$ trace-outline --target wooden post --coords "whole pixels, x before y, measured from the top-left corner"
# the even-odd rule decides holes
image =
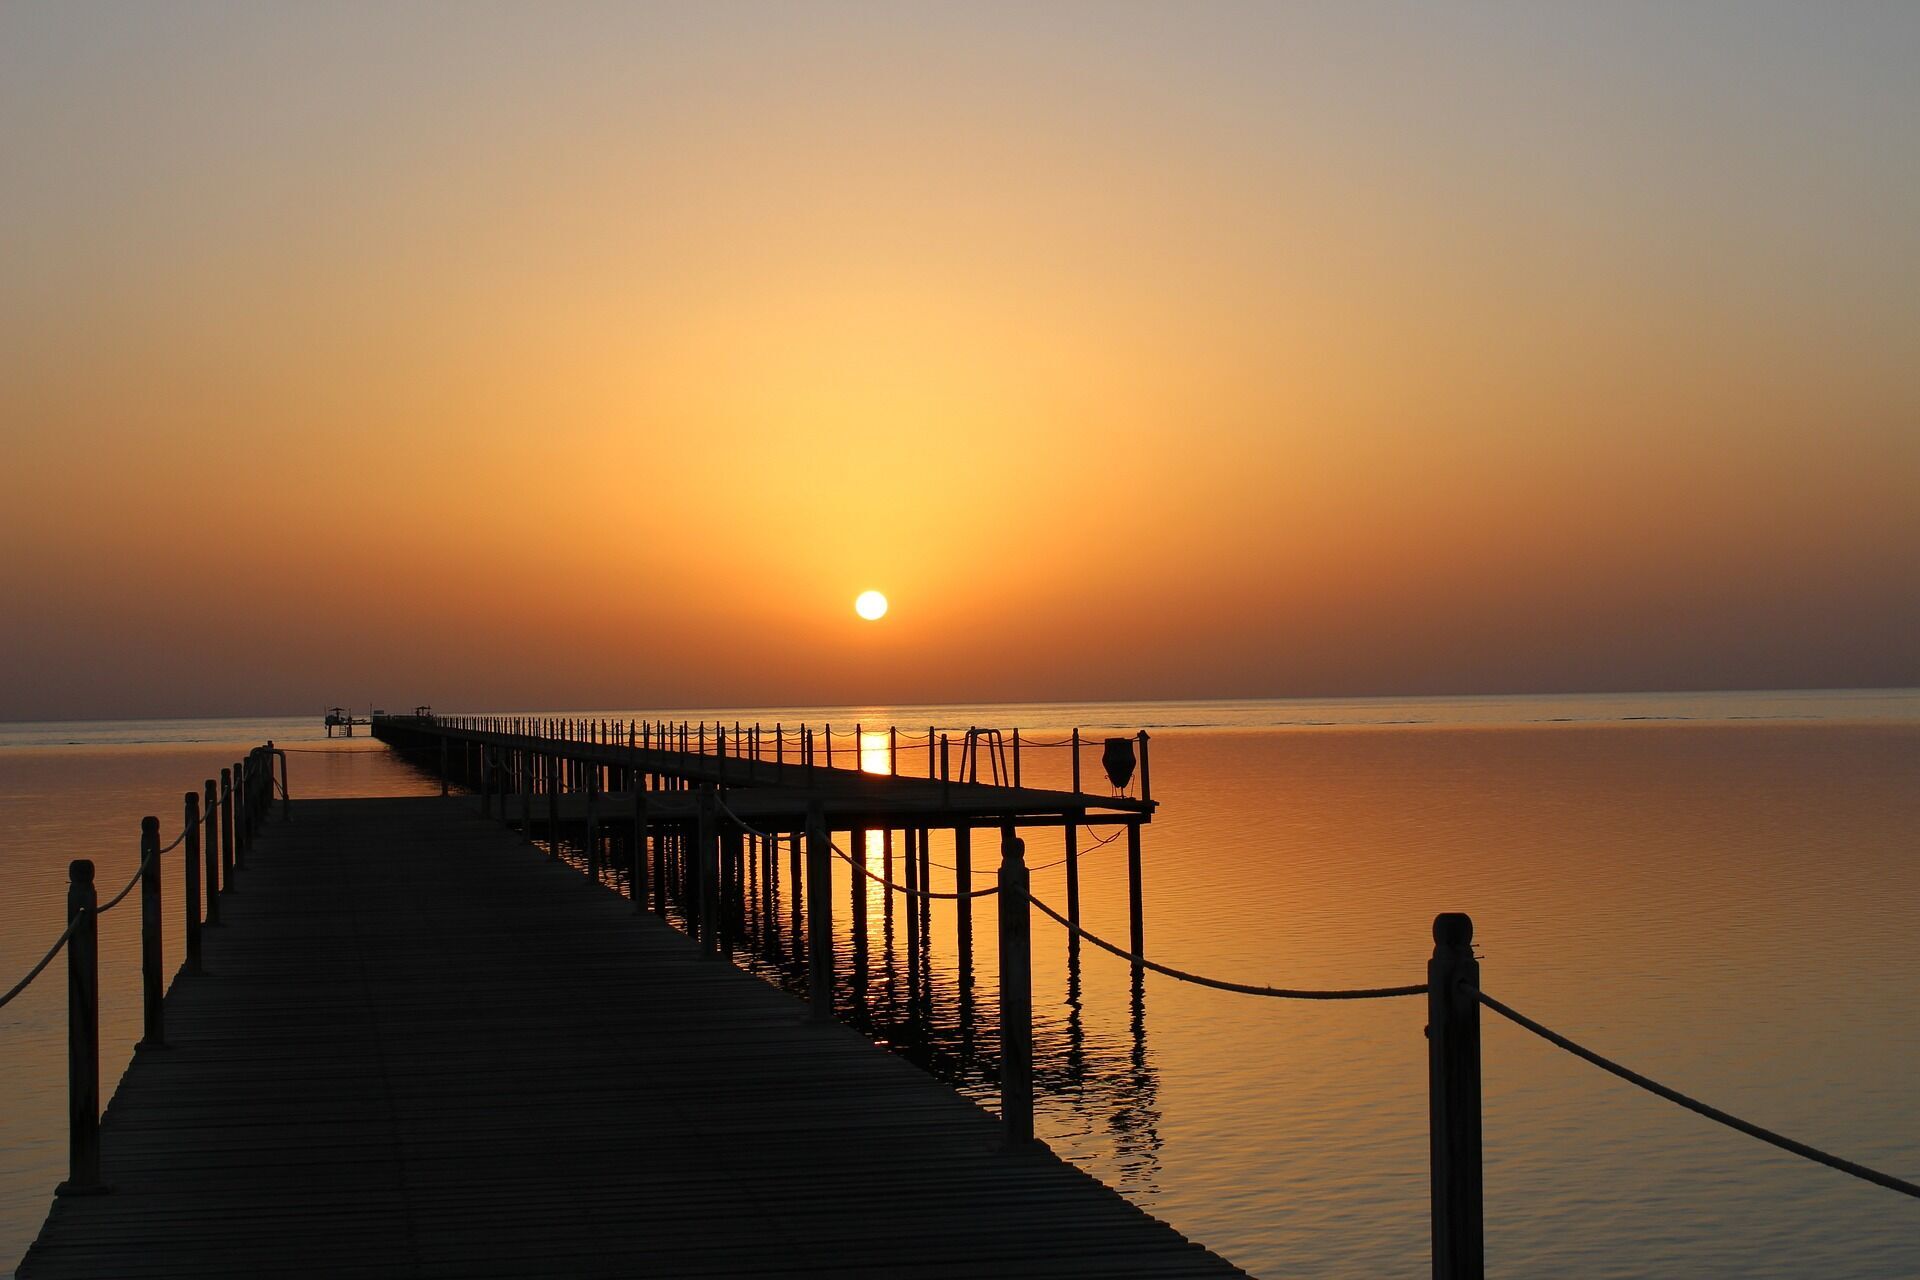
[[[1479,965],[1472,953],[1473,924],[1465,913],[1441,913],[1432,925],[1435,948],[1429,967],[1429,1055],[1433,1274],[1436,1280],[1483,1280],[1484,1266],[1481,1107],[1480,1102]]]
[[[929,725],[927,737],[928,745],[928,779],[933,780],[936,776],[935,726]]]
[[[290,783],[287,754],[284,750],[275,750],[270,754],[278,758],[280,770],[282,814],[283,821],[291,821],[291,804]]]
[[[972,985],[971,965],[973,934],[972,900],[968,895],[971,888],[971,828],[959,825],[955,830],[955,884],[959,895],[956,899],[956,929],[961,985],[963,991]]]
[[[1078,834],[1079,826],[1084,816],[1084,811],[1071,811],[1066,814],[1063,830],[1064,842],[1064,859],[1066,882],[1067,914],[1071,924],[1078,928],[1080,921],[1080,891]],[[1068,932],[1069,951],[1077,949],[1079,942],[1079,935]]]
[[[863,871],[866,855],[866,830],[856,827],[849,832],[850,851],[856,861],[856,866],[849,869],[851,934],[857,950],[866,932],[867,878]]]
[[[823,726],[826,739],[826,768],[833,769],[833,731],[830,723]]]
[[[1013,754],[1012,759],[1012,785],[1016,788],[1022,787],[1021,737],[1019,728],[1015,727],[1012,731]]]
[[[1003,858],[998,879],[1002,1114],[1009,1147],[1023,1147],[1033,1141],[1032,1022],[1029,875],[1024,863],[1024,842],[1008,833],[1002,840]]]
[[[718,875],[719,871],[717,835],[714,806],[715,796],[711,788],[703,787],[698,794],[695,858],[699,865],[698,912],[702,955],[717,958],[720,953],[717,921]]]
[[[904,834],[904,848],[903,867],[907,920],[907,948],[909,979],[912,987],[919,955],[921,885],[919,871],[920,859],[918,849],[927,836],[923,830],[908,828]]]
[[[201,927],[201,830],[198,793],[189,789],[184,796],[183,888],[185,967],[191,973],[202,972]]]
[[[630,873],[630,896],[637,914],[647,911],[648,895],[648,857],[647,848],[649,832],[648,809],[645,791],[638,784],[639,779],[636,773],[633,795],[634,802],[633,843]]]
[[[598,818],[597,811],[599,791],[599,765],[592,765],[587,772],[585,841],[587,868],[590,877],[598,883],[600,868],[598,838]]]
[[[669,848],[671,837],[664,828],[661,832],[653,833],[654,866],[653,887],[655,913],[663,918],[668,914],[670,885]]]
[[[55,1189],[58,1196],[102,1194],[109,1189],[101,1183],[99,1140],[99,1059],[97,899],[93,861],[83,859],[70,862],[67,918],[71,933],[67,943],[68,965],[68,998],[70,1161],[69,1178]]]
[[[1151,794],[1149,759],[1149,734],[1144,730],[1140,730],[1138,736],[1139,770],[1141,785],[1141,797],[1143,801],[1151,802]]]
[[[204,844],[206,909],[205,923],[208,927],[220,925],[219,895],[222,884],[217,822],[218,803],[216,781],[208,778],[204,783],[203,819],[206,825]]]
[[[235,762],[232,767],[232,789],[229,799],[233,812],[232,819],[235,863],[236,867],[244,867],[245,855],[249,846],[247,816],[247,776],[244,762]]]
[[[719,893],[716,910],[719,932],[719,946],[722,953],[731,956],[735,940],[736,910],[744,924],[745,906],[744,892],[745,880],[744,832],[730,819],[721,822],[716,811],[716,852]],[[738,941],[747,942],[743,935]]]
[[[547,770],[548,850],[550,858],[557,859],[560,834],[559,805],[562,766],[558,755],[548,755],[546,759]]]
[[[890,776],[898,776],[898,734],[897,725],[890,725],[888,731],[889,737],[888,760],[888,772]]]
[[[1127,826],[1129,894],[1130,946],[1136,968],[1144,956],[1143,919],[1143,894],[1141,852],[1141,823],[1131,821]]]
[[[943,805],[949,802],[950,794],[950,778],[949,767],[950,763],[949,736],[943,733],[940,737],[940,774],[942,785],[942,801]]]
[[[143,1003],[143,1036],[136,1049],[165,1049],[163,1017],[164,978],[161,971],[163,962],[161,877],[159,819],[149,815],[141,820],[140,853],[141,948]]]
[[[925,893],[931,886],[931,847],[930,830],[923,827],[920,832],[919,849],[919,882],[922,893],[918,903],[920,915],[920,933],[923,949],[931,951],[932,901]],[[931,984],[930,966],[923,965],[923,979]]]
[[[234,837],[233,790],[232,769],[223,767],[220,774],[221,838],[222,884],[224,892],[232,893],[237,891],[234,882],[235,858]]]
[[[819,802],[809,803],[807,817],[807,916],[809,975],[809,995],[812,1019],[824,1021],[833,1019],[833,983],[834,961],[832,930],[831,849],[822,806]]]
[[[800,875],[800,850],[801,834],[797,831],[787,840],[787,935],[793,942],[792,957],[797,964],[808,943],[800,932],[805,922],[801,914],[801,887],[805,882]],[[779,856],[780,851],[777,847],[774,851],[775,858]]]

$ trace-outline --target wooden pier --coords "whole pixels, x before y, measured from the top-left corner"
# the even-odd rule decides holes
[[[629,899],[487,817],[513,814],[502,792],[409,799],[301,801],[295,819],[270,821],[273,752],[249,758],[239,829],[207,863],[219,920],[196,929],[194,961],[175,978],[91,1143],[92,1168],[77,1167],[18,1272],[24,1280],[72,1276],[465,1275],[1226,1276],[1241,1273],[902,1059],[740,968]],[[901,815],[914,823],[1043,820],[1064,794],[969,786],[951,813],[905,801],[879,778],[834,779],[788,774],[746,808],[776,826],[819,819],[823,793],[861,823]],[[639,792],[659,784],[657,843],[701,827],[698,774],[713,762],[655,758]],[[598,777],[555,826],[612,817]],[[438,738],[479,743],[491,731],[448,727]],[[1113,815],[1144,820],[1150,807],[1120,798]],[[630,801],[625,826],[650,806]]]
[[[705,962],[690,939],[478,816],[471,797],[301,802],[297,821],[264,830],[203,944],[205,974],[180,976],[166,999],[167,1049],[140,1052],[107,1110],[100,1137],[107,1195],[59,1198],[21,1277],[223,1275],[1229,1275],[1237,1272],[1039,1147],[1010,1148],[995,1118],[848,1028],[809,1019],[805,1005],[732,966]]]

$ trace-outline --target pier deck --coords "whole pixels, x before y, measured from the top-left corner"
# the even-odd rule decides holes
[[[205,939],[206,973],[176,979],[165,1003],[169,1049],[139,1053],[108,1107],[101,1137],[109,1195],[58,1199],[19,1276],[520,1275],[1221,1276],[1241,1273],[1042,1149],[1008,1151],[996,1120],[924,1073],[841,1025],[808,1022],[805,1005],[730,965],[702,958],[696,943],[476,815],[470,798],[302,801],[295,821],[265,831]]]

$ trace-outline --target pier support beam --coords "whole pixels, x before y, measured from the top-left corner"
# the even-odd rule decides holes
[[[1144,955],[1143,900],[1143,887],[1141,853],[1141,823],[1131,822],[1127,824],[1127,842],[1129,889],[1130,949],[1137,967]]]
[[[807,825],[807,872],[806,876],[809,994],[812,1019],[825,1021],[833,1018],[833,983],[834,961],[832,929],[831,849],[822,806],[816,802],[809,805]]]
[[[1024,842],[1010,833],[1003,836],[998,898],[1000,970],[1001,1096],[1002,1115],[1009,1147],[1022,1147],[1033,1141],[1032,1020],[1029,873],[1024,862]]]

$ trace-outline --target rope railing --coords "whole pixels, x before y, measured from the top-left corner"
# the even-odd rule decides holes
[[[1124,833],[1124,827],[1118,827],[1104,837],[1092,837],[1093,827],[1083,823],[1079,827],[1090,835],[1091,842],[1087,848],[1078,850],[1074,855],[1062,857],[1049,862],[1028,866],[1028,871],[1044,871],[1063,865],[1073,858],[1084,857],[1109,846]],[[929,859],[928,865],[958,874],[958,867]],[[972,874],[977,876],[997,874],[991,867],[973,869]]]
[[[186,844],[182,867],[186,971],[200,972],[202,924],[217,923],[220,891],[232,888],[232,876],[273,802],[274,790],[287,797],[285,780],[274,778],[275,757],[281,752],[270,743],[249,752],[245,759],[205,782],[205,806],[198,790],[185,792],[182,828],[170,842],[161,844],[158,818],[149,815],[140,821],[140,856],[132,876],[120,891],[102,904],[95,887],[95,862],[78,858],[69,863],[65,926],[39,961],[0,998],[2,1008],[28,990],[64,950],[68,961],[68,1086],[70,1097],[70,1175],[60,1194],[100,1192],[98,1015],[99,921],[141,887],[140,939],[143,1034],[135,1049],[165,1048],[161,858]],[[206,871],[203,919],[200,836],[204,833]],[[290,796],[281,816],[290,814]]]
[[[1029,893],[1028,902],[1073,934],[1139,967],[1184,982],[1209,988],[1249,995],[1304,1000],[1350,1000],[1406,997],[1427,994],[1429,988],[1425,983],[1395,987],[1340,989],[1283,988],[1235,982],[1199,975],[1157,962],[1122,948],[1075,924],[1041,900]]]
[[[830,842],[830,846],[835,854],[869,878],[893,891],[908,897],[941,900],[977,899],[997,895],[1000,891],[998,886],[964,892],[944,892],[921,888],[912,888],[900,885],[875,872],[839,848],[838,844]]]
[[[1542,1039],[1631,1084],[1697,1114],[1787,1152],[1910,1197],[1920,1198],[1920,1185],[1851,1161],[1772,1131],[1693,1098],[1656,1081],[1554,1031],[1482,991],[1467,986],[1463,990],[1486,1007]]]
[[[97,917],[110,911],[129,895],[155,857],[168,853],[181,844],[191,832],[207,825],[208,819],[204,814],[193,823],[186,825],[171,844],[144,855],[132,876],[122,890],[105,904],[92,908],[91,914]],[[39,962],[0,999],[1,1008],[26,990],[54,959],[73,933],[78,920],[69,923]]]
[[[65,928],[39,962],[0,999],[0,1007],[3,1007],[27,989],[54,959],[72,936],[84,917],[76,917]]]

